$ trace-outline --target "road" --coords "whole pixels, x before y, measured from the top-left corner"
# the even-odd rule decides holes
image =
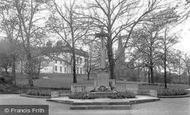
[[[133,105],[132,108],[132,110],[69,110],[69,105],[62,104],[53,102],[49,102],[44,99],[35,98],[31,98],[21,97],[18,95],[12,94],[8,95],[4,94],[1,94],[0,97],[0,105],[10,105],[8,104],[15,105],[15,104],[22,105],[22,104],[29,105],[35,105],[44,104],[49,105],[49,107],[50,115],[190,115],[190,98],[169,98],[161,99],[160,101],[147,103]]]

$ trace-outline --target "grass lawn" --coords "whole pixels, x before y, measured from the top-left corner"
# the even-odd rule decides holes
[[[34,86],[40,87],[44,87],[59,88],[70,88],[70,87],[72,83],[73,78],[72,75],[64,74],[58,74],[55,73],[51,74],[41,74],[39,78],[39,79],[34,80]],[[93,84],[93,79],[92,81],[93,76],[92,78],[91,76],[91,80],[87,80],[87,76],[85,75],[77,75],[77,77],[78,83]],[[28,80],[26,79],[26,75],[17,74],[17,85],[24,85],[28,84]],[[140,89],[153,89],[164,88],[164,85],[162,84],[158,85],[142,85],[141,84]],[[188,85],[182,84],[168,84],[168,88],[176,88],[174,87],[185,89],[190,88]]]
[[[41,74],[39,78],[39,79],[34,80],[34,86],[40,87],[44,87],[59,88],[70,88],[70,87],[72,83],[73,78],[72,75],[66,74],[59,74],[53,73],[55,74]],[[18,74],[17,77],[17,85],[25,85],[29,82],[28,81],[26,77],[26,75],[24,75]],[[77,79],[78,83],[92,83],[93,85],[93,80],[87,80],[87,76],[85,75],[77,75]]]
[[[186,84],[167,84],[167,87],[171,89],[176,88],[186,89],[190,88],[190,86]],[[161,84],[157,85],[140,85],[140,87],[138,88],[143,89],[153,89],[164,88],[164,84]]]

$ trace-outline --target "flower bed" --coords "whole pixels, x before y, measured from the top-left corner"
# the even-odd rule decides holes
[[[51,90],[37,89],[31,89],[27,91],[26,94],[28,95],[41,96],[50,97],[51,95]]]
[[[166,89],[162,88],[163,89],[158,89],[158,96],[171,96],[182,95],[186,95],[189,93],[184,89],[178,88],[174,88],[168,89],[170,88]]]
[[[188,93],[189,92],[184,89],[186,88],[180,87],[180,86],[176,84],[176,85],[174,84],[170,85],[169,84],[167,89],[166,90],[162,84],[155,84],[157,85],[153,84],[141,84],[140,88],[139,86],[140,90],[145,91],[152,90],[156,90],[158,95],[158,97],[163,96],[174,96],[183,95],[187,95]]]
[[[136,95],[134,93],[127,91],[125,92],[83,92],[73,93],[69,95],[69,98],[74,99],[88,99],[103,98],[108,98],[115,99],[130,98],[135,98]]]

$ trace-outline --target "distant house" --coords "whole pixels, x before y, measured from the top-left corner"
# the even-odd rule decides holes
[[[72,54],[71,49],[70,51],[67,47],[66,49],[62,50],[60,54],[60,52],[53,51],[53,53],[51,53],[48,57],[47,55],[43,57],[47,60],[42,62],[42,66],[41,73],[65,73],[69,74],[72,73]],[[76,74],[85,74],[86,72],[85,64],[87,63],[88,57],[88,53],[84,51],[81,49],[75,49],[76,57],[75,55],[76,59]]]
[[[35,65],[35,72],[38,73],[64,73],[71,74],[72,72],[72,53],[71,49],[67,46],[61,45],[62,46],[58,46],[54,45],[56,46],[47,46],[40,49],[33,49],[39,54],[36,54],[40,56],[36,56],[37,62]],[[76,74],[85,74],[86,72],[85,64],[87,63],[88,57],[88,52],[86,52],[81,49],[75,49],[76,65]],[[26,57],[24,57],[19,61],[17,62],[17,66],[16,71],[20,73],[25,73]]]

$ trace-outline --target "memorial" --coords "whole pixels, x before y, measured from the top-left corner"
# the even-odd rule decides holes
[[[112,85],[116,84],[115,83],[115,80],[110,80],[110,77],[108,72],[106,68],[106,47],[105,47],[106,45],[104,41],[105,37],[107,37],[107,35],[103,30],[103,28],[101,28],[101,32],[100,33],[96,33],[95,36],[95,37],[99,37],[101,40],[101,51],[100,60],[100,64],[99,73],[98,71],[97,76],[95,80],[94,81],[94,86],[96,90],[100,87],[103,86],[109,89],[109,90],[113,90],[112,89],[111,87],[113,87]]]
[[[100,57],[100,62],[99,69],[97,73],[97,75],[94,79],[94,83],[92,88],[92,86],[88,86],[84,84],[79,84],[81,85],[75,84],[74,83],[71,87],[71,92],[88,92],[92,90],[93,90],[97,91],[99,87],[104,87],[109,90],[112,90],[115,85],[115,80],[111,80],[110,77],[108,70],[107,72],[106,61],[106,49],[105,45],[106,47],[104,40],[107,35],[103,30],[103,28],[101,28],[101,32],[100,33],[96,33],[95,36],[96,37],[100,38],[101,42]]]

